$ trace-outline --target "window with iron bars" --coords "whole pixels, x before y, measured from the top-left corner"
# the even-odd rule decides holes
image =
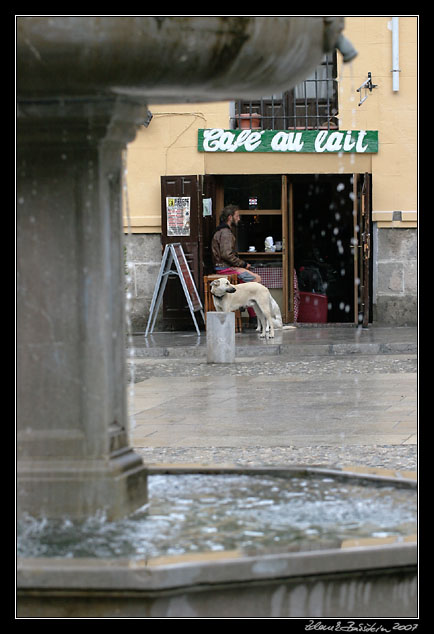
[[[233,113],[231,117],[231,129],[241,128],[282,130],[301,129],[338,129],[338,98],[337,75],[337,57],[336,52],[324,56],[323,61],[307,79],[289,91],[252,101],[236,101],[233,105]]]

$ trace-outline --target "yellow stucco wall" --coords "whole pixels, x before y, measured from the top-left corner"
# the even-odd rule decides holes
[[[372,156],[373,194],[373,221],[387,221],[388,226],[416,226],[417,198],[417,59],[418,17],[399,17],[399,92],[392,91],[392,40],[391,17],[347,17],[345,23],[345,33],[359,53],[350,65],[341,65],[339,72],[342,81],[339,103],[339,113],[342,120],[341,128],[375,129],[379,131],[379,153]],[[361,106],[357,106],[360,93],[354,92],[367,77],[368,72],[372,72],[372,81],[376,86]],[[401,225],[390,222],[392,211],[401,211],[403,219]],[[353,102],[347,97],[348,93],[357,97]]]
[[[212,103],[168,104],[153,104],[151,110],[153,117],[149,126],[140,128],[135,139],[127,148],[127,183],[129,219],[132,233],[161,233],[161,204],[160,175],[186,175],[203,174],[205,169],[205,155],[197,152],[197,132],[199,128],[216,127],[228,127],[229,106],[227,102]],[[127,205],[124,203],[124,225],[129,226],[126,211]]]
[[[356,129],[379,130],[379,154],[362,155],[312,154],[278,154],[198,153],[197,148],[197,132],[198,128],[229,127],[229,102],[152,105],[153,118],[148,128],[141,128],[127,151],[127,173],[128,203],[124,207],[124,225],[128,226],[127,209],[132,233],[159,233],[161,229],[160,175],[254,173],[352,173],[371,172],[373,176],[373,220],[379,222],[379,226],[416,227],[417,188],[417,17],[399,17],[400,88],[398,93],[392,91],[392,40],[391,17],[346,17],[345,35],[358,51],[358,56],[349,64],[342,64],[338,54],[339,102],[340,130]],[[372,72],[372,82],[377,85],[359,107],[360,94],[356,90],[367,78],[367,72]],[[392,211],[402,211],[402,221],[392,221]]]

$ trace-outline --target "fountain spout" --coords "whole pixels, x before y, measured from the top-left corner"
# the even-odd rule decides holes
[[[358,53],[349,40],[341,33],[338,37],[336,44],[336,48],[339,50],[343,57],[343,61],[346,63],[352,61],[358,54]]]

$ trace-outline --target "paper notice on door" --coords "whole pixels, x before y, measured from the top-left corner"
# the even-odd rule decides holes
[[[203,202],[203,217],[210,216],[212,216],[212,198],[204,198],[202,202]]]
[[[166,197],[167,223],[167,236],[190,236],[190,197]]]

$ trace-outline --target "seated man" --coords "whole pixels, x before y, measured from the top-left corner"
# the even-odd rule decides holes
[[[260,276],[247,270],[252,266],[238,257],[235,251],[235,246],[236,238],[231,227],[235,227],[240,220],[239,210],[233,205],[228,205],[222,211],[220,218],[220,223],[215,232],[212,239],[211,248],[213,261],[216,272],[220,272],[229,273],[236,272],[239,279],[245,282],[252,281],[261,282]]]
[[[240,282],[251,282],[249,281],[261,282],[260,276],[250,271],[251,265],[238,257],[235,251],[236,238],[232,228],[236,226],[240,220],[239,210],[233,205],[227,205],[222,211],[220,218],[220,223],[213,236],[211,244],[211,250],[215,270],[217,273],[228,274],[236,273]],[[249,318],[250,325],[255,326],[256,315],[252,308],[247,308],[250,319]]]

